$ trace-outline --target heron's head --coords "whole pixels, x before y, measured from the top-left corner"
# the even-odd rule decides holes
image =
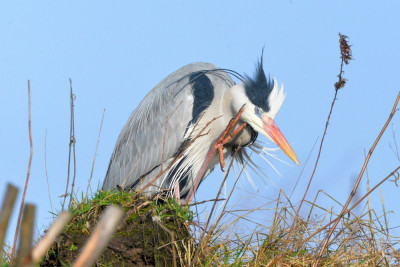
[[[244,83],[232,87],[230,91],[231,95],[231,108],[237,113],[244,105],[244,110],[241,116],[241,120],[247,123],[256,131],[278,145],[287,155],[291,159],[297,164],[299,164],[299,162],[296,155],[284,136],[276,124],[274,120],[284,101],[285,97],[283,90],[283,85],[280,89],[276,80],[267,79],[264,72],[261,60],[257,65],[254,78],[246,77]]]

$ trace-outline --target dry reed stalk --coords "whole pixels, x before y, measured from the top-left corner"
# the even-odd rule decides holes
[[[64,197],[62,206],[62,210],[64,210],[65,203],[67,196],[70,196],[70,200],[69,205],[70,206],[72,198],[73,198],[73,192],[76,174],[76,167],[75,148],[75,144],[76,142],[74,128],[74,105],[75,95],[73,94],[72,81],[73,80],[69,79],[70,85],[70,128],[69,147],[68,164],[67,177],[67,181],[66,188],[65,192],[63,196]],[[71,193],[68,193],[70,176],[71,166],[70,168],[71,162],[71,152],[73,155],[74,171],[72,184],[71,187]]]
[[[76,145],[74,122],[74,100],[76,96],[73,94],[72,93],[72,79],[70,78],[69,80],[70,84],[71,98],[72,102],[71,103],[71,127],[70,142],[70,146],[72,141],[73,162],[73,177],[71,187],[70,198],[68,207],[70,207],[74,196],[74,190],[76,175],[76,162],[75,143]]]
[[[15,262],[15,266],[31,266],[32,260],[32,253],[31,255],[32,250],[33,234],[36,207],[32,204],[26,204],[24,207],[21,229],[19,240],[18,253]]]
[[[61,213],[49,229],[44,237],[39,241],[35,247],[32,252],[32,256],[33,262],[39,262],[41,259],[43,257],[54,242],[58,236],[63,230],[64,228],[72,218],[72,214],[71,213],[66,211],[62,211]]]
[[[83,201],[85,201],[87,199],[91,181],[92,179],[94,168],[96,158],[97,154],[98,147],[100,139],[101,132],[104,119],[105,112],[105,108],[103,111],[100,127],[98,136],[96,146],[95,153],[92,164],[90,177],[89,180],[86,192],[85,197]]]
[[[300,173],[292,190],[289,196],[289,198],[291,198],[296,188],[305,169],[305,168],[307,165],[310,158],[313,153],[315,147],[319,138],[320,137],[317,137],[308,155],[306,160],[305,161],[302,169]]]
[[[371,204],[371,200],[369,195],[367,200],[368,208],[368,219],[369,217],[368,224],[370,232],[370,239],[371,247],[375,248],[372,246],[372,242],[375,240],[374,235],[373,225],[372,214],[371,209],[372,211]],[[371,190],[370,189],[369,181],[369,177],[368,168],[366,168],[366,180],[367,178],[366,187],[367,191]],[[364,156],[366,159],[366,152],[364,148]]]
[[[3,248],[3,244],[6,234],[8,227],[9,222],[15,203],[18,191],[18,188],[8,183],[2,206],[0,213],[0,248]]]
[[[54,211],[52,203],[52,199],[51,198],[49,182],[47,168],[47,128],[46,130],[44,142],[44,157],[45,173],[47,185],[49,201],[53,218],[54,220]]]
[[[18,238],[19,231],[21,220],[22,213],[24,205],[26,193],[29,181],[30,175],[31,166],[33,154],[33,143],[32,139],[31,120],[31,105],[30,84],[30,80],[28,80],[28,127],[29,131],[30,149],[30,153],[28,167],[27,173],[24,190],[22,197],[19,213],[17,223],[12,250],[10,262],[10,265],[12,265],[15,254],[17,240]]]
[[[124,213],[122,209],[118,207],[114,206],[109,206],[105,211],[102,217],[96,227],[90,238],[87,242],[78,258],[75,262],[73,266],[76,267],[89,267],[93,265],[98,257],[99,257],[108,243],[112,235],[116,229]]]

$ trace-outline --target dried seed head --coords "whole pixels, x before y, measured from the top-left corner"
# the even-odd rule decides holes
[[[339,37],[340,37],[339,41],[340,43],[341,57],[345,64],[347,65],[350,62],[348,61],[353,59],[352,56],[351,46],[347,43],[348,37],[345,35],[343,35],[339,33]]]
[[[352,55],[351,46],[347,43],[348,38],[346,35],[342,35],[340,32],[339,34],[340,40],[339,38],[341,57],[341,65],[340,72],[338,76],[338,80],[334,85],[336,91],[344,87],[346,83],[347,79],[343,78],[342,75],[344,74],[343,67],[343,63],[347,65],[348,63],[349,65],[349,61],[353,59]]]
[[[338,75],[339,78],[338,83],[337,81],[334,85],[336,90],[338,90],[344,87],[346,83],[347,79],[342,78]]]

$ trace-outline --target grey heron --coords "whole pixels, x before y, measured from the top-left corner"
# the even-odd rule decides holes
[[[250,160],[247,148],[260,152],[261,148],[255,142],[259,133],[277,145],[297,164],[300,164],[293,150],[273,120],[284,102],[285,96],[282,85],[280,89],[277,82],[265,76],[262,57],[257,63],[254,77],[243,76],[236,72],[228,69],[222,69],[210,63],[192,63],[181,68],[169,75],[151,90],[132,113],[119,136],[112,154],[103,185],[103,191],[117,188],[142,190],[144,194],[152,196],[164,191],[190,202],[199,184],[214,168],[220,162],[223,167],[223,159],[232,156],[242,163],[245,158]],[[230,75],[235,76],[241,83],[236,85]]]

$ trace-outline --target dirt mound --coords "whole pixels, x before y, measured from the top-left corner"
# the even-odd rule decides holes
[[[91,200],[76,204],[71,209],[74,215],[73,219],[48,252],[39,266],[67,266],[74,262],[91,233],[106,207],[111,204],[121,205],[126,213],[106,249],[97,262],[95,266],[175,266],[186,265],[185,258],[190,254],[188,248],[193,246],[193,239],[188,228],[194,216],[188,207],[183,207],[177,204],[175,200],[166,200],[161,204],[151,201],[136,193],[118,192],[107,192],[99,191]]]

